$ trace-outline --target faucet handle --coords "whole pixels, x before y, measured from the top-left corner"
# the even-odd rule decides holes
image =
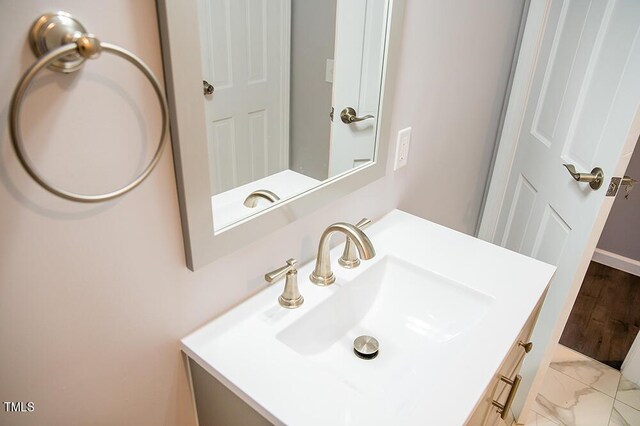
[[[291,258],[286,261],[287,264],[284,266],[275,270],[265,274],[265,280],[269,283],[279,280],[283,275],[291,271],[295,271],[295,267],[297,264],[297,260]]]
[[[297,281],[297,271],[296,267],[297,263],[296,259],[291,258],[286,261],[286,265],[275,270],[265,274],[265,280],[269,283],[275,282],[281,278],[286,274],[285,287],[283,293],[279,296],[278,300],[281,306],[290,309],[296,308],[303,304],[304,300],[303,296],[299,292]]]
[[[347,237],[344,250],[342,256],[338,259],[338,263],[342,266],[348,269],[352,269],[357,267],[360,265],[360,261],[356,253],[355,247],[353,242],[351,238]],[[355,226],[360,230],[364,229],[371,224],[371,220],[367,218],[362,218]]]

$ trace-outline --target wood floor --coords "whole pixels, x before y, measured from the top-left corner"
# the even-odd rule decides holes
[[[591,261],[588,271],[561,338],[560,343],[583,354],[613,367],[619,370],[640,328],[640,277]]]

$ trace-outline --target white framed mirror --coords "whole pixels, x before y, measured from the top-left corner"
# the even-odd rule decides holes
[[[171,110],[171,131],[187,263],[190,269],[195,270],[295,220],[325,204],[383,176],[386,168],[393,83],[405,0],[329,0],[320,2],[300,0],[158,0],[167,96]]]

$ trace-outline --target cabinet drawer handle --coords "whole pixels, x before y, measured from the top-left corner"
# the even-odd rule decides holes
[[[512,404],[516,393],[522,379],[520,375],[516,375],[514,381],[504,376],[501,376],[501,380],[511,386],[510,391],[504,405],[494,400],[492,401],[492,405],[496,407],[501,415],[501,419],[505,420],[507,415],[510,410]]]
[[[524,350],[527,354],[532,350],[533,346],[533,342],[529,342],[525,343],[523,341],[519,341],[518,343]]]

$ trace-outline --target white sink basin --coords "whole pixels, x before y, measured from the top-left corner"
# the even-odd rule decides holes
[[[442,363],[446,354],[441,348],[449,341],[462,335],[472,329],[486,314],[494,298],[438,274],[390,256],[386,256],[346,286],[340,288],[333,294],[297,321],[291,324],[275,337],[311,362],[319,364],[331,371],[338,379],[363,393],[376,393],[380,396],[387,392],[391,384],[402,377],[403,387],[392,394],[397,406],[421,382],[422,376],[409,374],[413,370],[407,366],[422,363]],[[375,359],[364,362],[353,354],[353,342],[360,335],[374,336],[380,343],[379,355]]]
[[[316,287],[307,278],[313,267],[313,261],[299,268],[298,280],[305,302],[299,309],[287,310],[278,305],[277,298],[282,290],[282,283],[270,287],[184,339],[182,350],[273,423],[293,425],[377,425],[404,424],[462,425],[471,412],[548,283],[555,269],[551,266],[486,243],[399,211],[393,211],[366,230],[376,249],[377,256],[354,270],[346,270],[337,265],[342,246],[335,248],[330,255],[337,283],[328,287]],[[360,335],[373,335],[380,343],[379,356],[370,360],[359,359],[353,352],[353,340]]]
[[[303,317],[277,335],[280,340],[304,356],[316,356],[328,351],[337,352],[336,356],[351,356],[352,340],[361,335],[372,335],[382,341],[386,351],[393,352],[406,349],[414,351],[432,349],[456,337],[472,328],[487,313],[493,297],[437,274],[391,256],[386,256],[347,286],[341,288]]]

